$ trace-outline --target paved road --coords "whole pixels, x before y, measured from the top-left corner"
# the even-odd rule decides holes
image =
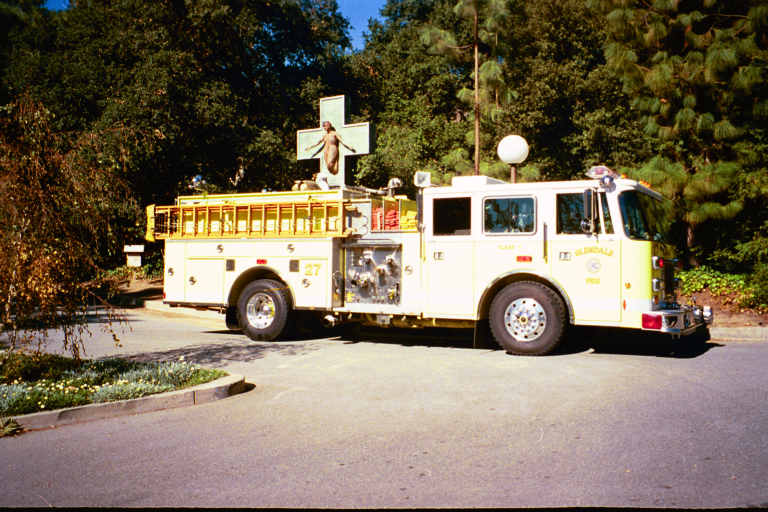
[[[131,354],[142,359],[176,359],[180,357],[245,375],[255,387],[247,393],[206,405],[91,422],[0,439],[0,506],[81,506],[418,507],[554,507],[558,506],[723,507],[768,505],[768,407],[768,342],[734,342],[667,347],[578,330],[574,342],[557,355],[540,358],[512,357],[500,351],[471,349],[471,335],[465,332],[409,333],[372,332],[356,342],[339,338],[256,344],[223,330],[221,320],[132,310],[132,331],[122,333],[123,348],[116,348],[96,330],[89,355]]]

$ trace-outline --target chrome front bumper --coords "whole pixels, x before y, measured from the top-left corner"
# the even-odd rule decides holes
[[[714,319],[712,309],[708,306],[679,306],[679,307],[657,310],[643,314],[643,329],[670,334],[674,336],[684,336],[693,333],[700,327],[710,325]]]

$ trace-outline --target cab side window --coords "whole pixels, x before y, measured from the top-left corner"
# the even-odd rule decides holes
[[[581,223],[583,219],[583,195],[580,193],[568,193],[566,194],[558,194],[556,199],[557,219],[557,234],[583,234]]]
[[[461,197],[459,198],[435,198],[433,204],[433,234],[437,236],[446,236],[467,235],[471,234],[471,197]]]
[[[522,198],[502,198],[486,199],[484,202],[484,229],[485,233],[532,233],[535,229],[535,221],[534,202],[533,198],[527,197]]]
[[[581,225],[583,217],[583,194],[579,193],[557,194],[557,234],[584,234]],[[605,192],[599,192],[601,207],[603,213],[604,231],[598,225],[598,230],[607,234],[614,234],[614,229]]]
[[[604,223],[605,227],[605,234],[614,234],[614,230],[606,195],[604,192],[600,192],[599,195],[600,197]]]

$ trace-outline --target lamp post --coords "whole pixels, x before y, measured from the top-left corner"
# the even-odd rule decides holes
[[[510,165],[510,177],[512,183],[516,183],[516,165],[523,162],[527,157],[529,153],[529,147],[525,139],[518,135],[510,135],[503,138],[499,143],[497,147],[497,154],[502,161]]]

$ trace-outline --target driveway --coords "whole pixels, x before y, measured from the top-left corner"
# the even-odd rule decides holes
[[[573,331],[572,342],[556,355],[538,358],[509,356],[498,350],[472,348],[471,331],[370,331],[357,341],[339,336],[274,343],[255,343],[224,329],[222,319],[131,309],[130,329],[121,334],[123,347],[117,347],[96,328],[88,355],[121,355],[150,360],[187,360],[245,375],[254,389],[241,395],[200,406],[90,422],[0,439],[2,453],[0,506],[53,506],[380,507],[561,507],[565,506],[700,507],[766,506],[768,502],[764,476],[768,471],[768,414],[766,407],[768,344],[761,342],[706,342],[697,344],[667,345],[588,330]]]

